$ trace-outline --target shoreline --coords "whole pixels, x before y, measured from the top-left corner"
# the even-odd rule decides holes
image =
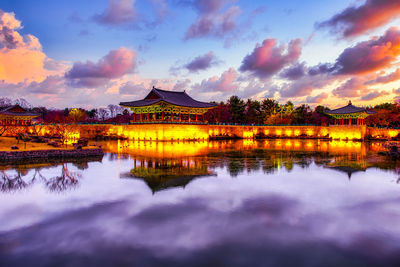
[[[28,161],[35,161],[44,159],[48,160],[57,159],[71,159],[82,158],[103,157],[105,152],[100,148],[88,148],[86,149],[60,149],[38,150],[12,151],[0,151],[0,165],[6,165],[18,162],[25,163]]]

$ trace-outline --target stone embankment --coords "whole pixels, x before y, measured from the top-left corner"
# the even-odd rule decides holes
[[[25,161],[25,160],[29,161],[37,159],[60,159],[79,158],[102,157],[104,153],[101,148],[96,148],[94,149],[78,149],[70,150],[62,149],[48,150],[26,151],[0,151],[0,163],[5,163],[17,161]]]

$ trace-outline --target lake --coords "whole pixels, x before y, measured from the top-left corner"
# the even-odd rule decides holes
[[[377,154],[383,147],[382,143],[370,143],[287,139],[289,140],[254,140],[170,143],[114,141],[100,143],[107,154],[101,159],[90,159],[77,162],[30,163],[25,165],[0,167],[0,266],[312,266],[400,266],[400,165]]]

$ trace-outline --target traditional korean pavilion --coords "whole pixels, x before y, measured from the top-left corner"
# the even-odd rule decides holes
[[[348,105],[340,108],[328,111],[325,113],[335,118],[335,125],[365,125],[365,118],[372,114],[374,114],[377,112],[370,110],[368,110],[365,108],[353,106],[350,100],[348,104]]]
[[[39,114],[30,112],[18,105],[14,105],[0,110],[0,125],[5,126],[22,126],[31,125],[32,123],[32,119],[33,119],[39,116]]]
[[[166,121],[177,122],[205,122],[204,115],[209,109],[216,107],[216,105],[210,103],[197,101],[188,95],[185,91],[181,92],[168,91],[159,89],[153,87],[149,94],[144,99],[130,102],[121,102],[120,105],[127,108],[130,108],[134,114],[134,118],[133,122],[162,122]]]

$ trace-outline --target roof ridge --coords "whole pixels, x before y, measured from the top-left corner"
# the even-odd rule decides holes
[[[157,88],[152,88],[155,90],[164,92],[173,93],[185,93],[185,89],[184,91],[175,91],[165,90]]]

